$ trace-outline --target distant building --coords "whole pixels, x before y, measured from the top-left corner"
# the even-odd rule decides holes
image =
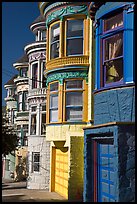
[[[18,70],[19,71],[19,75],[18,76],[14,81],[16,85],[17,99],[17,112],[16,123],[17,127],[18,145],[18,149],[16,152],[16,159],[15,166],[16,164],[15,179],[18,180],[22,180],[27,178],[27,165],[26,167],[27,156],[28,136],[28,129],[29,117],[28,100],[27,102],[28,90],[29,86],[28,81],[28,68],[29,64],[28,63],[28,59],[27,55],[24,54],[22,57],[13,64],[14,68]]]
[[[4,86],[4,87],[7,91],[7,95],[5,99],[6,105],[4,112],[3,118],[4,117],[6,117],[8,120],[8,124],[6,124],[14,127],[16,124],[15,120],[16,122],[17,106],[17,101],[16,86],[14,82],[14,80],[17,76],[18,75],[14,75]],[[15,165],[15,153],[13,150],[12,154],[9,154],[4,157],[2,157],[2,177],[6,178],[7,179],[11,179],[11,176],[14,177]]]

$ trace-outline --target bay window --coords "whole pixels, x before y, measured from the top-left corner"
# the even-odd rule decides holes
[[[20,77],[27,77],[28,68],[26,67],[22,68],[20,70]]]
[[[50,84],[50,122],[57,122],[58,120],[58,82],[57,82]]]
[[[70,81],[66,81],[65,86],[65,102],[66,100],[65,109],[65,121],[82,121],[83,117],[83,81],[81,80],[72,80]]]
[[[27,99],[28,95],[28,91],[26,91],[22,94],[24,94],[24,109],[25,111],[28,110],[28,100]]]
[[[109,86],[114,84],[119,84],[123,82],[123,32],[122,28],[123,24],[123,14],[121,13],[119,13],[114,16],[110,17],[109,17],[103,20],[103,34],[102,38],[103,46],[103,65],[102,63],[103,71],[103,85],[105,86]]]
[[[54,24],[51,28],[51,32],[50,47],[50,57],[51,59],[59,57],[59,51],[60,37],[60,25],[61,24],[58,23]]]
[[[67,56],[72,55],[76,55],[83,54],[83,19],[79,19],[75,20],[68,20],[67,23],[67,27],[66,42],[67,40],[66,45],[67,43],[66,50],[67,48],[66,52]]]

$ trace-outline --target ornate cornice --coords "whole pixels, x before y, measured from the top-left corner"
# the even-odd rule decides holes
[[[46,63],[46,70],[49,71],[47,70],[52,70],[57,68],[59,67],[74,66],[76,65],[79,66],[77,65],[82,66],[89,66],[89,56],[71,56],[67,57],[58,58],[51,60]]]
[[[33,62],[35,60],[43,59],[43,61],[46,57],[46,51],[42,51],[44,52],[38,52],[32,53],[29,57],[29,62]]]
[[[82,5],[78,6],[67,6],[58,10],[57,10],[53,12],[51,12],[47,15],[46,20],[46,27],[47,27],[49,23],[53,20],[57,19],[61,19],[65,16],[67,15],[82,14],[88,15],[88,12],[87,5]]]
[[[51,74],[50,73],[47,77],[47,86],[49,82],[50,84],[50,82],[58,80],[60,84],[63,84],[63,80],[66,79],[71,78],[69,79],[74,78],[83,78],[87,81],[85,82],[88,82],[88,75],[87,70],[83,71],[79,71],[67,72],[63,72]]]

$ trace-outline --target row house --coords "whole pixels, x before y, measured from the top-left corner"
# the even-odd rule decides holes
[[[46,79],[44,75],[45,64],[46,42],[46,35],[45,20],[41,15],[30,25],[30,29],[35,37],[35,41],[25,46],[24,50],[29,60],[28,73],[29,71],[29,80],[28,78],[29,85],[28,96],[27,98],[29,106],[29,117],[28,138],[28,164],[29,164],[28,168],[27,189],[44,189],[49,190],[50,170],[50,142],[46,141],[45,137],[46,133]]]
[[[91,2],[89,6],[89,14],[94,23],[95,37],[95,45],[96,49],[94,57],[95,57],[95,86],[92,93],[94,97],[94,122],[92,126],[86,127],[84,129],[84,189],[83,198],[84,202],[135,202],[135,74],[134,76],[135,68],[135,47],[134,40],[135,42],[134,19],[134,2]]]
[[[14,75],[4,86],[7,92],[7,96],[5,97],[6,109],[5,117],[8,118],[8,124],[15,127],[16,126],[16,122],[17,106],[17,99],[16,86],[14,82],[14,80],[17,76],[18,75]],[[2,177],[7,179],[11,179],[9,178],[13,177],[15,169],[15,154],[13,150],[12,154],[9,154],[2,158]]]
[[[83,127],[92,121],[92,111],[88,111],[88,105],[90,108],[92,101],[91,91],[92,87],[91,82],[88,90],[88,84],[92,80],[87,77],[92,75],[91,67],[89,60],[89,48],[90,50],[89,41],[91,44],[90,37],[92,27],[90,18],[88,16],[88,11],[87,2],[39,2],[39,8],[41,13],[45,18],[46,26],[45,24],[46,32],[46,58],[44,74],[46,81],[47,96],[46,105],[46,141],[51,142],[51,148],[50,155],[51,159],[50,172],[50,191],[59,193],[67,199],[75,201],[76,200],[82,200],[83,188],[83,178],[84,160],[83,156],[84,146],[84,134]]]
[[[26,162],[27,155],[28,137],[28,131],[29,115],[28,104],[27,100],[29,84],[28,83],[28,59],[27,55],[23,55],[22,57],[13,64],[13,66],[18,72],[19,73],[17,78],[14,79],[14,82],[16,86],[17,100],[17,108],[16,123],[17,129],[18,145],[17,149],[15,153],[15,173],[14,178],[15,180],[19,180],[26,179],[27,175]]]

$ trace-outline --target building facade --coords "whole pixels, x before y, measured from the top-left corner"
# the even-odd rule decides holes
[[[134,29],[134,2],[92,2],[89,6],[89,10],[91,18],[94,22],[95,30],[95,37],[96,49],[95,58],[96,62],[95,71],[95,88],[93,92],[94,98],[94,122],[92,126],[84,128],[84,194],[83,192],[84,202],[135,202],[135,83],[134,73],[135,69],[135,52],[134,54],[135,47],[134,42],[135,38]]]
[[[51,141],[51,149],[50,156],[51,154],[50,181],[50,191],[55,191],[62,195],[67,199],[72,200],[82,200],[83,188],[83,157],[84,139],[83,128],[92,118],[91,110],[88,116],[88,105],[91,106],[91,98],[89,99],[90,103],[88,103],[88,74],[91,70],[89,63],[89,41],[90,25],[91,21],[88,17],[87,2],[39,2],[39,8],[41,13],[46,19],[47,46],[46,51],[46,67],[44,74],[47,80],[47,94],[46,117],[46,141]],[[89,96],[91,96],[91,89],[89,92]]]
[[[18,144],[17,149],[15,153],[15,172],[14,179],[17,180],[22,180],[27,178],[27,162],[26,164],[27,159],[27,155],[28,137],[28,131],[29,115],[28,104],[27,100],[29,84],[28,83],[28,58],[26,54],[25,53],[22,57],[13,64],[14,68],[18,70],[19,73],[17,78],[13,80],[16,85],[17,99],[17,109],[16,124],[17,128]]]
[[[17,125],[16,124],[15,120],[16,122],[17,106],[17,99],[16,90],[16,86],[14,82],[14,80],[17,76],[18,75],[14,75],[4,86],[4,87],[7,91],[7,95],[5,99],[6,105],[6,113],[5,117],[8,118],[8,125],[13,126]],[[12,154],[9,154],[2,158],[3,163],[2,168],[2,177],[6,178],[7,179],[11,179],[12,176],[12,179],[14,174],[15,168],[15,153],[13,150]]]
[[[46,34],[45,19],[41,15],[31,24],[30,29],[33,33],[35,37],[35,41],[27,45],[24,49],[28,57],[29,61],[29,90],[28,94],[29,112],[29,124],[28,147],[28,160],[29,166],[28,170],[27,189],[44,189],[49,190],[50,170],[50,142],[46,141],[46,79],[44,75],[45,64],[46,42]]]

